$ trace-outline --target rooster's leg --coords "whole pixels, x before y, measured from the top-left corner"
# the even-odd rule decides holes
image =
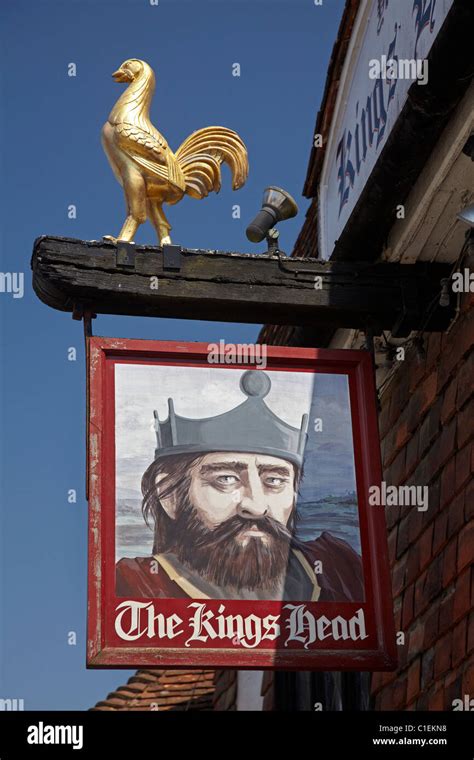
[[[158,239],[161,245],[171,244],[171,238],[168,236],[171,229],[171,226],[166,218],[162,208],[162,204],[150,198],[147,205],[148,215],[157,233]]]
[[[147,218],[146,187],[142,175],[138,172],[129,170],[124,176],[124,189],[126,198],[128,214],[123,226],[117,239],[130,242],[133,238],[139,226],[145,222]]]

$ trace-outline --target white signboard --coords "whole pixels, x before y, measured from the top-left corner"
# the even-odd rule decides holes
[[[319,243],[320,257],[329,258],[373,169],[406,101],[409,88],[416,82],[418,87],[426,86],[430,76],[428,54],[454,0],[365,0],[361,5],[354,27],[343,71],[327,146],[319,190]]]

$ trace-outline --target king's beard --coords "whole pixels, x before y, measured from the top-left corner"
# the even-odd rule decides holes
[[[228,519],[213,529],[209,529],[202,521],[187,496],[181,502],[175,519],[172,539],[168,547],[164,549],[175,554],[182,563],[208,581],[222,588],[231,588],[251,590],[260,589],[276,592],[284,579],[288,561],[290,548],[294,542],[290,531],[279,522],[269,517],[258,518],[254,520],[242,518],[237,515]],[[246,533],[253,526],[264,536],[253,536]]]

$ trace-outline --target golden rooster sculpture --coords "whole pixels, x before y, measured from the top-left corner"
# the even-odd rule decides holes
[[[248,157],[245,145],[237,133],[224,127],[214,126],[201,129],[191,134],[174,154],[166,140],[150,122],[149,110],[155,87],[155,76],[153,70],[144,60],[128,59],[112,75],[116,82],[130,83],[113,108],[102,130],[102,143],[116,178],[123,187],[127,206],[127,217],[117,238],[110,236],[104,236],[111,241],[132,241],[139,226],[149,218],[156,230],[160,245],[172,243],[169,234],[171,228],[163,211],[163,203],[176,204],[186,194],[198,199],[204,198],[212,191],[219,192],[221,185],[221,164],[226,163],[230,168],[232,175],[232,186],[234,190],[242,187],[248,177]]]

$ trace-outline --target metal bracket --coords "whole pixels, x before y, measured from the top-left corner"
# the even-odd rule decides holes
[[[135,258],[136,254],[135,245],[136,244],[128,242],[118,240],[116,246],[116,266],[129,267],[135,268]]]
[[[372,325],[372,321],[369,317],[365,331],[365,349],[371,354],[373,378],[375,391],[376,404],[379,414],[382,410],[380,396],[377,387],[377,369],[375,348],[374,339],[374,333]]]
[[[163,245],[162,249],[163,255],[163,270],[173,270],[178,271],[181,269],[182,259],[182,250],[181,246],[169,244],[170,245]]]
[[[73,305],[72,316],[73,320],[79,321],[83,321],[84,333],[85,338],[93,336],[92,325],[92,320],[98,316],[93,311],[84,304],[75,302]]]

